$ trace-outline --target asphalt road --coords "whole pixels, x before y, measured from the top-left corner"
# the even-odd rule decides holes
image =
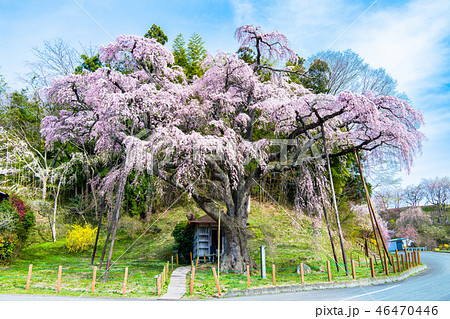
[[[402,281],[381,285],[353,288],[333,289],[266,295],[219,299],[227,301],[235,300],[246,301],[287,301],[291,300],[298,301],[344,301],[349,300],[362,301],[366,300],[385,301],[450,301],[450,254],[426,252],[421,252],[421,260],[428,266],[428,270]],[[32,295],[0,295],[0,301],[73,301],[77,300],[84,301],[150,301],[156,299],[120,298],[105,298],[83,297]]]
[[[450,254],[444,253],[421,252],[421,261],[427,265],[428,269],[416,275],[399,282],[372,286],[351,288],[319,290],[256,296],[230,298],[222,299],[223,300],[260,301],[345,301],[414,301],[446,301],[450,300]]]

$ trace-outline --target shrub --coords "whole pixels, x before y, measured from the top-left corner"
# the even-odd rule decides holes
[[[87,250],[89,248],[94,244],[95,237],[97,228],[92,228],[88,223],[84,227],[80,225],[73,225],[66,238],[66,245],[70,253],[71,252],[75,252]]]
[[[14,194],[10,200],[3,200],[0,204],[0,263],[5,263],[11,260],[17,251],[18,252],[23,243],[28,236],[30,228],[34,226],[35,222],[35,217],[33,212],[19,199]]]
[[[140,221],[138,216],[136,217],[125,216],[127,215],[124,216],[123,215],[119,221],[118,230],[119,231],[123,233],[127,235],[126,236],[130,238],[134,238],[137,236],[142,234],[145,230],[145,225],[141,220]]]
[[[4,232],[5,231],[14,232],[16,228],[15,210],[10,201],[6,200],[5,200],[0,203],[0,231]]]
[[[187,222],[183,221],[178,223],[173,230],[172,235],[175,239],[176,245],[175,250],[177,248],[178,254],[181,258],[185,260],[189,260],[189,253],[193,251],[194,233],[194,228],[188,226]]]
[[[18,239],[16,234],[8,232],[5,232],[0,234],[0,263],[5,263],[9,261],[12,257],[13,256],[16,249],[16,247],[18,243]]]

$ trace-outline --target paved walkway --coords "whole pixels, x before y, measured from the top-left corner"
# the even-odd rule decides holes
[[[190,272],[191,268],[190,266],[183,266],[185,267],[180,267],[174,270],[171,276],[170,281],[168,288],[167,293],[159,298],[159,300],[177,300],[181,299],[186,292],[186,275]]]

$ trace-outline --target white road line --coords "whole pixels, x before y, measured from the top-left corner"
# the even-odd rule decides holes
[[[392,289],[401,285],[397,285],[383,289],[368,293],[355,296],[339,300],[340,301],[344,301],[353,299],[357,298],[374,294],[384,291]]]

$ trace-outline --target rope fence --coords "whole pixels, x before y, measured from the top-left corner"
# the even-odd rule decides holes
[[[107,294],[159,296],[166,291],[172,271],[178,266],[178,256],[173,255],[166,263],[158,262],[151,263],[135,261],[116,265],[109,270],[107,279],[105,276],[105,269],[99,269],[95,266],[87,266],[83,264],[69,264],[57,265],[39,264],[20,267],[6,267],[1,269],[0,276],[0,283],[3,289],[13,289],[29,291],[71,292],[91,294]],[[408,250],[389,254],[390,263],[373,257],[350,260],[351,269],[347,275],[344,269],[344,264],[338,263],[339,272],[333,260],[329,260],[323,265],[307,266],[303,263],[296,267],[278,267],[274,264],[268,265],[266,278],[261,278],[262,269],[252,269],[248,266],[242,270],[217,271],[213,264],[198,265],[199,259],[191,261],[191,272],[188,283],[190,295],[206,296],[217,295],[234,290],[243,290],[253,287],[258,287],[282,285],[298,285],[338,281],[348,281],[363,278],[394,275],[421,264],[419,250]]]
[[[348,276],[344,269],[344,264],[338,263],[340,271],[336,270],[335,264],[334,260],[328,261],[324,264],[320,266],[311,267],[301,264],[297,267],[278,268],[273,264],[267,268],[267,274],[266,278],[262,278],[261,273],[263,269],[252,269],[248,266],[243,270],[220,271],[220,277],[216,274],[216,270],[213,266],[211,269],[196,269],[193,264],[190,279],[190,295],[220,295],[224,292],[228,292],[234,290],[244,290],[253,287],[258,287],[282,285],[298,285],[338,281],[349,281],[362,278],[379,277],[393,275],[400,273],[420,264],[420,254],[418,250],[402,252],[400,255],[398,251],[388,256],[392,262],[392,267],[388,262],[386,267],[386,263],[379,259],[373,257],[367,258],[359,258],[356,260],[350,260],[349,264],[350,268]]]
[[[15,289],[28,291],[69,292],[99,294],[119,294],[123,295],[130,294],[149,295],[158,296],[166,289],[167,284],[170,279],[170,273],[178,266],[173,262],[178,260],[178,256],[172,256],[170,261],[165,263],[159,262],[137,261],[125,262],[120,264],[116,263],[114,267],[109,269],[107,278],[105,278],[105,269],[98,269],[97,266],[92,266],[81,263],[78,264],[74,263],[58,265],[40,264],[31,264],[27,267],[5,267],[0,269],[0,285],[2,289],[9,290]],[[163,270],[158,273],[158,269]]]

